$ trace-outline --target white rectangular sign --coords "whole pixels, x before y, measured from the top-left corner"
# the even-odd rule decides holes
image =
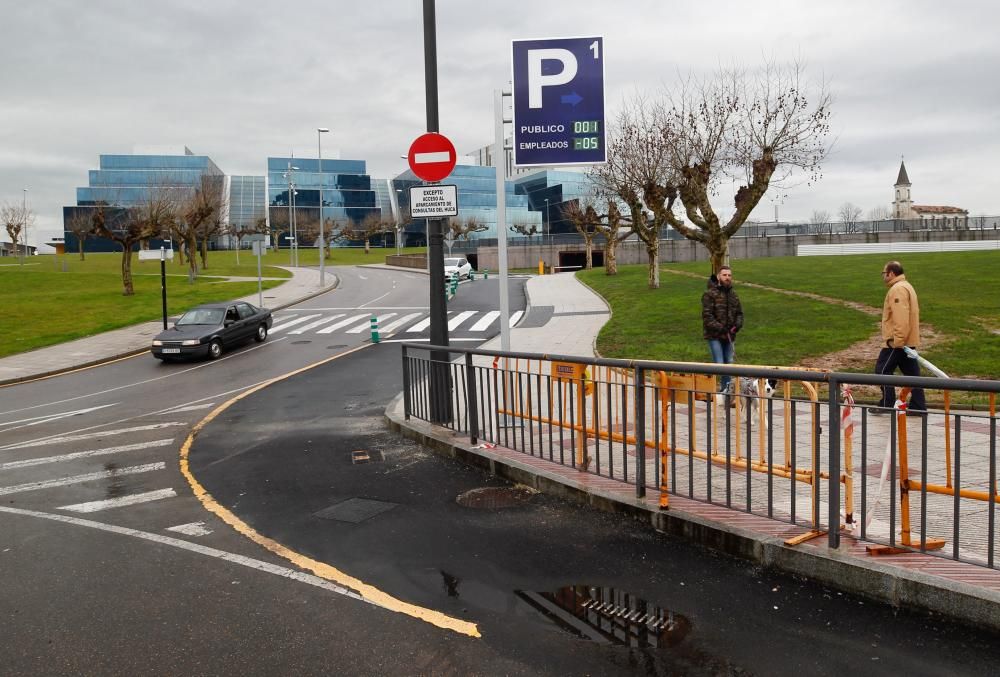
[[[410,188],[410,213],[413,218],[436,218],[454,216],[458,215],[457,189],[456,185],[435,185],[415,186]]]
[[[149,250],[138,250],[139,260],[161,260],[161,250],[157,249],[153,249]],[[162,249],[163,259],[168,260],[172,260],[174,255],[173,249]]]

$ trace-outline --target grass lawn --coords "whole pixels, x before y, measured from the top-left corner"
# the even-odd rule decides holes
[[[872,335],[878,328],[877,318],[837,305],[739,286],[741,282],[752,282],[780,289],[811,292],[880,308],[886,291],[879,275],[887,254],[850,256],[769,258],[733,262],[735,279],[747,320],[737,344],[738,362],[761,364],[793,364],[806,357],[814,357],[839,350]],[[996,251],[911,254],[897,255],[919,295],[922,321],[932,326],[944,340],[924,353],[931,361],[951,375],[1000,379],[1000,335],[993,332],[1000,331],[1000,280],[990,272],[1000,260]],[[665,264],[663,268],[697,272],[700,280],[661,272],[661,289],[647,290],[645,265],[619,267],[619,276],[607,277],[602,269],[579,272],[580,278],[608,300],[614,315],[598,337],[598,350],[607,357],[705,361],[709,358],[701,332],[700,299],[708,273],[708,263]]]
[[[993,272],[1000,260],[1000,253],[993,251],[910,253],[894,255],[902,263],[907,278],[917,291],[921,310],[921,321],[940,333],[945,341],[928,349],[925,356],[950,375],[1000,379],[1000,290],[1000,280]],[[879,274],[885,262],[894,257],[884,254],[819,257],[792,257],[733,261],[735,282],[746,281],[778,288],[805,291],[866,304],[880,309],[886,293]],[[707,264],[670,264],[664,267],[707,274]],[[670,277],[662,283],[669,284]]]

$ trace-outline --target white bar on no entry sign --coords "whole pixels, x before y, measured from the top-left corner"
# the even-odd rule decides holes
[[[447,151],[441,151],[435,152],[414,153],[414,162],[418,164],[430,163],[447,162],[450,160],[450,153]]]

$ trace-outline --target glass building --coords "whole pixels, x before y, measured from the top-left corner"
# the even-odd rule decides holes
[[[382,187],[366,173],[366,163],[362,160],[323,159],[321,168],[319,159],[309,158],[268,157],[267,162],[267,187],[269,219],[272,229],[281,232],[279,242],[286,247],[288,243],[288,225],[291,217],[300,233],[318,229],[321,217],[324,224],[341,224],[349,221],[359,225],[369,214],[375,213],[391,221],[392,213],[387,184]],[[307,242],[300,237],[300,246],[312,246],[314,242]]]
[[[88,216],[99,203],[110,206],[112,211],[142,204],[154,191],[169,190],[181,196],[187,191],[193,191],[201,185],[204,177],[214,177],[221,181],[225,180],[223,173],[209,157],[193,154],[186,146],[161,154],[99,155],[99,168],[88,172],[88,186],[76,188],[77,205],[63,208],[65,245],[68,251],[76,251],[78,246],[77,236],[67,227],[75,218]],[[119,251],[118,245],[104,238],[90,237],[85,242],[85,251]],[[160,240],[151,240],[151,245],[158,248]]]
[[[567,220],[563,219],[562,210],[567,203],[593,196],[594,184],[588,174],[583,172],[552,170],[543,170],[538,172],[518,177],[513,180],[516,193],[527,197],[530,209],[540,212],[546,228],[545,232],[552,234],[567,233],[576,233],[575,227]]]
[[[267,203],[264,176],[254,176],[234,175],[228,177],[229,195],[228,205],[229,209],[228,223],[243,227],[252,227],[261,219],[266,218],[266,211]]]

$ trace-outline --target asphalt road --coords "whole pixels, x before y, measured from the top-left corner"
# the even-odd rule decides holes
[[[787,577],[777,576],[654,533],[630,520],[517,490],[479,471],[444,459],[386,431],[381,412],[399,389],[399,348],[391,343],[367,345],[367,331],[350,333],[371,311],[384,318],[383,327],[415,313],[384,339],[421,340],[427,331],[410,331],[426,308],[426,275],[344,268],[342,288],[279,314],[269,341],[234,350],[215,363],[160,365],[147,356],[0,391],[0,615],[5,638],[0,655],[3,674],[545,674],[838,674],[843,673],[994,674],[1000,654],[996,637],[923,616],[903,613]],[[496,302],[496,280],[465,283],[449,307],[451,321],[469,312],[451,335],[472,345],[497,329],[472,330]],[[207,510],[179,469],[178,453],[192,425],[247,388],[330,357],[337,358],[270,385],[228,406],[203,428],[190,451],[191,474],[237,529]],[[371,593],[365,601],[336,581],[348,577]],[[512,281],[512,309],[524,307],[520,281]],[[157,499],[125,505],[122,500],[156,495]],[[641,610],[645,623],[623,620]]]

